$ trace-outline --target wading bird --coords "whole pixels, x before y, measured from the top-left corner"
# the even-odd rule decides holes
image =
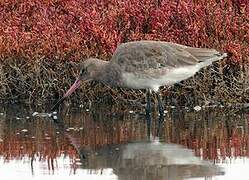
[[[90,81],[92,80],[100,82],[112,87],[119,87],[135,89],[147,89],[147,103],[146,112],[150,112],[151,106],[151,97],[150,99],[151,92],[155,92],[158,102],[158,108],[160,115],[163,115],[163,107],[159,91],[159,86],[169,86],[181,81],[189,78],[192,76],[202,68],[212,64],[212,62],[225,58],[228,54],[219,52],[214,49],[198,48],[191,47],[169,42],[157,41],[136,41],[132,42],[129,42],[119,45],[113,55],[109,62],[94,58],[90,58],[82,62],[79,76],[71,87],[64,95],[54,106],[52,110],[56,109],[59,104],[76,90],[80,85],[81,81]]]

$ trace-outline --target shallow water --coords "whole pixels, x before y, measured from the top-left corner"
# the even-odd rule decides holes
[[[145,116],[141,110],[132,109],[126,110],[104,106],[92,109],[81,108],[77,109],[65,109],[59,113],[48,114],[41,108],[36,108],[14,105],[0,107],[0,171],[1,177],[8,178],[42,179],[46,178],[51,179],[63,178],[68,179],[132,179],[155,180],[166,179],[170,180],[189,179],[241,179],[247,179],[249,175],[249,141],[248,124],[249,116],[241,113],[239,109],[210,108],[194,110],[185,108],[184,109],[168,108],[164,117],[160,119],[154,113],[151,119]]]

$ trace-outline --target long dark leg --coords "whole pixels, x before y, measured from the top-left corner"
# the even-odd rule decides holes
[[[158,124],[156,134],[156,136],[160,138],[161,137],[162,129],[162,124],[164,121],[164,116],[160,115],[158,120]]]
[[[159,116],[158,123],[157,132],[157,136],[160,137],[161,131],[161,127],[162,123],[164,120],[164,108],[162,103],[161,96],[159,92],[156,92],[157,102],[158,100],[158,106]]]
[[[146,108],[146,113],[147,129],[147,133],[148,139],[150,139],[151,133],[151,120],[152,122],[151,113],[151,90],[148,89],[146,93],[146,99],[147,103]]]
[[[162,103],[161,96],[159,92],[157,92],[156,95],[158,103],[158,108],[160,116],[163,116],[164,114],[164,108]]]
[[[146,99],[147,103],[146,108],[146,115],[150,115],[151,113],[151,90],[148,89],[146,93]]]

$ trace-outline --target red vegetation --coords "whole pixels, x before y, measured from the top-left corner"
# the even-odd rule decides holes
[[[243,62],[248,61],[249,47],[249,4],[248,0],[197,0],[107,0],[103,1],[95,0],[46,0],[42,1],[36,0],[4,0],[0,2],[0,55],[1,59],[12,57],[26,58],[29,60],[40,58],[66,60],[78,60],[83,57],[92,56],[110,57],[117,45],[123,42],[134,40],[149,39],[171,41],[198,47],[213,47],[228,52],[231,56],[231,60],[236,62],[239,61]]]

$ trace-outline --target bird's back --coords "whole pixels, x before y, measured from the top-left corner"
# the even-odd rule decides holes
[[[169,42],[157,41],[136,41],[132,42],[124,43],[118,46],[112,57],[111,62],[120,66],[124,72],[144,71],[163,68],[169,68],[167,69],[182,67],[196,64],[200,62],[208,59],[213,56],[219,56],[220,54],[219,52],[213,49],[199,48],[195,48]]]
[[[115,52],[110,62],[110,72],[116,69],[119,75],[120,83],[123,87],[126,87],[136,89],[151,89],[157,92],[160,86],[169,85],[169,86],[181,81],[189,78],[192,76],[203,67],[210,65],[213,62],[223,58],[226,54],[221,54],[217,51],[213,49],[199,48],[195,48],[173,43],[168,42],[156,41],[136,41],[132,42],[126,43],[120,45]]]

